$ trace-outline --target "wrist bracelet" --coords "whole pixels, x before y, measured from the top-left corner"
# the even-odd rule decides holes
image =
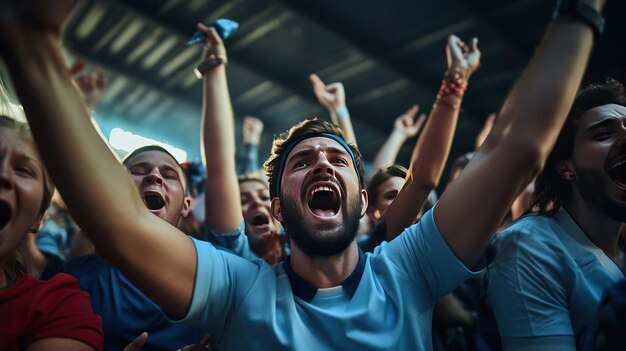
[[[583,0],[557,0],[555,10],[552,18],[554,19],[562,14],[572,14],[586,23],[593,29],[596,40],[604,31],[605,21],[602,15],[594,8]]]
[[[441,98],[452,95],[462,97],[467,89],[468,85],[467,81],[464,79],[458,71],[447,73],[442,81],[440,89],[436,97],[436,101],[439,101]]]
[[[194,72],[198,79],[202,79],[204,75],[214,68],[218,66],[222,65],[226,66],[228,62],[225,55],[214,56],[214,55],[208,58],[207,58],[201,62],[195,67]]]
[[[350,117],[347,107],[344,106],[334,111],[338,119],[346,119]]]

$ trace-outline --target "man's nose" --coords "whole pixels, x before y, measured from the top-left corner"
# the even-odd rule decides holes
[[[163,180],[161,176],[158,172],[159,171],[154,171],[144,177],[143,179],[143,183],[146,184],[154,184],[161,185],[163,184]]]
[[[314,170],[314,173],[323,175],[332,176],[334,177],[335,173],[335,171],[332,165],[329,161],[325,156],[320,156]]]

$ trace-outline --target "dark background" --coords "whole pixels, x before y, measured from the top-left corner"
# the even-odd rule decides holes
[[[348,105],[361,151],[370,161],[391,130],[395,118],[413,104],[418,103],[424,112],[429,112],[446,66],[444,49],[447,36],[453,33],[468,41],[476,35],[482,54],[482,68],[471,78],[450,159],[473,148],[475,137],[488,113],[498,110],[510,88],[523,69],[551,18],[554,0],[446,0],[424,1],[396,0],[241,0],[237,1],[177,0],[162,1],[140,0],[84,0],[79,2],[67,27],[65,42],[68,53],[68,63],[77,57],[85,59],[90,70],[101,65],[106,71],[110,87],[97,109],[97,119],[107,137],[112,128],[117,127],[166,142],[187,151],[190,158],[199,158],[199,134],[201,99],[201,85],[192,71],[200,56],[201,46],[187,47],[184,43],[194,31],[197,21],[209,24],[216,18],[230,18],[240,23],[239,31],[225,43],[229,54],[228,77],[239,139],[241,118],[248,114],[264,120],[266,131],[262,140],[261,159],[268,155],[273,134],[283,131],[298,121],[315,116],[328,119],[328,113],[316,102],[307,76],[315,71],[325,82],[341,81],[345,85]],[[624,82],[626,75],[626,1],[610,0],[604,13],[607,20],[606,32],[596,45],[585,81],[603,80],[610,75]],[[400,154],[398,161],[407,165],[415,139],[408,141]]]

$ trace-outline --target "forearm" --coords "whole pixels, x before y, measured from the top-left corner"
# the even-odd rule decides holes
[[[203,157],[205,163],[207,178],[205,185],[205,193],[208,197],[206,203],[206,223],[214,231],[225,233],[235,232],[241,221],[241,205],[236,171],[235,158],[234,118],[229,96],[225,69],[224,65],[219,65],[206,73],[203,82],[204,91],[203,108],[203,125],[202,129]]]
[[[352,144],[357,145],[357,142],[350,116],[346,107],[345,107],[334,110],[328,109],[332,122],[338,126],[344,132],[345,141]],[[344,112],[338,114],[337,111],[342,110],[342,108]]]
[[[526,152],[539,157],[534,167],[541,165],[549,153],[560,131],[577,91],[587,64],[593,43],[593,33],[590,27],[579,19],[569,16],[561,16],[553,22],[521,78],[515,85],[503,105],[498,122],[485,142],[485,146],[492,147],[506,139],[506,146],[512,155]],[[512,161],[521,158],[516,156]]]
[[[552,23],[535,55],[506,100],[500,116],[488,138],[458,179],[448,187],[435,208],[435,220],[442,235],[462,262],[469,266],[473,265],[478,259],[518,194],[532,179],[542,166],[554,144],[567,115],[581,80],[593,43],[592,29],[585,22],[563,15]],[[474,206],[477,199],[481,199],[480,206]],[[458,230],[462,225],[465,230]]]
[[[438,184],[440,179],[450,151],[459,114],[462,96],[454,95],[440,96],[434,104],[423,132],[416,144],[412,154],[411,161],[405,182],[400,192],[383,216],[387,224],[386,238],[390,241],[414,222],[430,193]],[[466,82],[470,75],[466,75],[462,78]]]
[[[140,211],[145,207],[127,173],[109,150],[92,125],[84,105],[82,98],[70,78],[60,53],[59,44],[53,36],[34,35],[29,40],[29,45],[19,46],[4,58],[18,94],[24,107],[32,130],[49,172],[75,217],[79,225],[89,232],[100,233],[104,231],[113,233],[122,228],[115,227],[116,223],[123,223],[125,218],[137,218]],[[113,236],[105,238],[97,235],[92,238],[102,249],[113,246],[118,243],[117,239],[123,240],[124,233],[120,232],[118,237]],[[85,201],[85,199],[97,199],[97,201]],[[81,171],[72,171],[79,167]],[[122,208],[119,203],[127,205]]]
[[[394,130],[389,136],[381,148],[380,148],[375,157],[372,164],[371,176],[375,175],[378,171],[387,169],[389,167],[395,164],[396,159],[399,152],[406,139],[405,135]]]
[[[195,251],[189,239],[166,222],[159,219],[147,209],[128,173],[111,153],[91,124],[79,93],[72,83],[61,56],[58,43],[55,38],[35,36],[28,43],[28,48],[13,51],[12,55],[5,58],[19,96],[23,104],[37,144],[49,172],[78,224],[90,237],[99,255],[105,258],[166,311],[179,316],[184,314],[190,302],[195,272]]]
[[[443,101],[435,102],[423,131],[414,148],[412,154],[409,169],[409,174],[412,178],[413,186],[417,187],[428,188],[429,192],[438,185],[449,155],[458,119],[462,97],[451,95],[442,98]]]

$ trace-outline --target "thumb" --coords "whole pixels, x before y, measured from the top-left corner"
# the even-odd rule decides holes
[[[148,332],[144,332],[141,334],[124,348],[123,351],[138,351],[144,346],[147,341],[148,337]]]

